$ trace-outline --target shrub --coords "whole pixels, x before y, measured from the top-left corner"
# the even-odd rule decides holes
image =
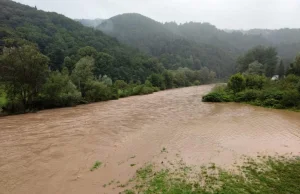
[[[272,107],[276,107],[277,106],[278,108],[279,102],[279,101],[275,99],[271,98],[267,99],[263,101],[263,106]]]
[[[244,90],[246,86],[246,82],[245,78],[242,74],[238,73],[239,74],[236,74],[232,76],[231,77],[228,83],[228,88],[232,90],[233,90],[234,93],[236,93]]]
[[[282,100],[284,93],[284,92],[279,90],[275,88],[275,89],[264,90],[263,93],[262,91],[260,96],[261,97],[259,97],[261,101],[265,101],[267,99],[271,99],[271,98],[276,100],[280,100],[278,101]]]
[[[148,77],[148,79],[152,84],[154,87],[158,87],[162,89],[166,89],[166,86],[165,85],[163,76],[159,74],[152,74],[152,75]]]
[[[128,87],[128,84],[123,80],[116,80],[114,84],[114,87],[118,89],[122,89],[122,90]]]
[[[288,75],[285,79],[285,82],[296,84],[298,84],[300,80],[300,77],[293,74]]]
[[[238,102],[247,102],[254,101],[259,97],[260,93],[259,91],[255,90],[248,90],[241,92],[237,93],[236,98],[235,96],[235,101]]]
[[[205,102],[228,102],[232,101],[231,97],[225,93],[219,92],[212,92],[208,94],[204,96],[203,95],[202,101]]]
[[[104,101],[112,99],[116,99],[119,97],[117,89],[115,89],[106,85],[105,83],[97,81],[89,81],[86,85],[85,91],[86,89],[86,94],[85,98],[90,102]]]
[[[266,82],[266,78],[264,76],[254,75],[247,75],[246,78],[246,87],[250,89],[259,89],[261,90]]]
[[[199,80],[195,80],[193,84],[193,85],[197,86],[201,84]]]
[[[299,91],[293,90],[289,91],[285,91],[283,97],[281,101],[281,104],[285,107],[297,107],[299,104],[300,96],[298,92]]]

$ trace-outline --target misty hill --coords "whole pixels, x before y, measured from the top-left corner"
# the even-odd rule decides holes
[[[123,14],[111,18],[102,22],[97,28],[109,35],[115,37],[121,42],[139,49],[147,53],[160,58],[166,68],[175,69],[181,66],[199,70],[202,67],[207,67],[215,71],[218,75],[222,77],[230,75],[234,71],[235,65],[234,56],[226,50],[217,47],[187,39],[182,35],[175,32],[163,24],[146,17],[139,14]]]
[[[85,26],[94,28],[101,24],[104,20],[102,19],[97,18],[99,19],[75,19],[75,21],[77,21],[84,25]]]
[[[116,39],[106,35],[101,31],[86,27],[79,23],[71,19],[57,13],[45,12],[29,6],[24,5],[8,0],[0,0],[0,53],[4,46],[8,47],[15,46],[24,41],[37,44],[41,52],[50,58],[50,67],[52,70],[61,69],[65,62],[65,58],[69,56],[72,66],[79,60],[78,50],[84,47],[89,46],[93,47],[99,52],[111,55],[113,59],[109,66],[101,69],[102,76],[104,73],[115,79],[122,79],[127,81],[134,80],[144,80],[153,72],[156,65],[151,58],[141,53],[136,49],[132,49],[127,46],[120,44]]]
[[[230,31],[221,30],[208,23],[191,22],[182,24],[178,24],[174,22],[168,22],[164,24],[155,21],[139,14],[123,14],[110,18],[98,26],[99,29],[125,43],[140,49],[156,56],[160,54],[163,54],[161,48],[166,42],[173,41],[180,39],[195,43],[199,45],[206,44],[210,49],[221,50],[228,56],[235,58],[249,49],[257,45],[272,46],[276,47],[280,56],[287,61],[291,61],[295,55],[300,51],[300,34],[299,29],[264,30],[256,29],[245,31],[234,30]]]

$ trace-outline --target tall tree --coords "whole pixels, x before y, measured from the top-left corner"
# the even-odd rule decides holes
[[[23,110],[26,111],[37,96],[42,87],[46,80],[48,72],[48,66],[49,58],[39,52],[36,46],[30,45],[25,45],[18,48],[5,48],[3,52],[0,63],[0,80],[4,83],[8,96],[12,101],[16,101],[20,100],[23,106]]]
[[[280,64],[278,68],[278,74],[280,78],[284,78],[283,77],[285,74],[285,68],[282,60],[281,59]]]
[[[86,92],[86,88],[85,87],[88,82],[89,81],[93,79],[93,73],[95,60],[91,57],[83,57],[77,62],[71,76],[73,81],[77,86],[81,92],[82,93],[82,97],[85,97]]]
[[[256,61],[259,63],[263,64],[265,73],[266,76],[270,77],[274,75],[274,74],[278,59],[277,56],[277,52],[275,48],[271,47],[257,46],[250,50],[242,56],[238,58],[238,71],[241,72],[246,72],[250,64]]]

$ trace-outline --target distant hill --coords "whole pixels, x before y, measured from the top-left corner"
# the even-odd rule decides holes
[[[105,20],[102,19],[75,19],[75,21],[77,21],[84,25],[85,26],[95,28],[99,25]]]
[[[97,28],[107,34],[116,38],[122,42],[135,47],[139,49],[155,56],[174,54],[178,56],[178,52],[164,53],[164,46],[172,42],[172,41],[185,40],[186,42],[184,47],[186,48],[186,44],[197,44],[199,49],[197,52],[201,54],[201,58],[194,53],[189,53],[193,58],[197,60],[203,61],[203,56],[206,60],[211,59],[218,55],[228,63],[234,64],[235,58],[243,53],[247,50],[258,45],[271,46],[276,47],[281,58],[282,58],[286,61],[291,61],[300,50],[300,29],[289,29],[271,30],[255,29],[247,31],[237,30],[221,30],[208,23],[191,22],[182,24],[178,24],[174,22],[160,23],[142,15],[138,14],[123,14],[111,18],[101,23]],[[212,63],[201,63],[201,65],[210,67]],[[222,61],[220,66],[228,68]],[[224,69],[220,70],[213,69],[219,73],[224,71]],[[223,53],[212,56],[211,56],[212,53]],[[206,49],[202,50],[204,46]]]
[[[50,62],[49,66],[53,70],[61,69],[64,64],[65,57],[70,57],[72,65],[79,60],[78,55],[78,50],[84,47],[89,46],[94,47],[98,52],[102,52],[111,55],[113,59],[112,63],[108,68],[103,68],[101,73],[109,76],[114,79],[122,79],[128,81],[145,80],[150,74],[154,72],[155,64],[153,65],[152,58],[134,49],[120,43],[116,39],[109,36],[98,30],[86,27],[79,23],[71,19],[57,13],[41,11],[33,7],[28,6],[8,0],[0,0],[0,54],[4,45],[8,47],[17,45],[18,42],[26,41],[37,44],[41,52],[50,58]]]
[[[177,33],[172,29],[165,25],[142,15],[132,13],[134,14],[125,14],[116,16],[102,22],[97,28],[107,34],[116,38],[123,43],[127,44],[147,53],[160,58],[167,68],[175,69],[181,66],[199,70],[202,67],[207,67],[217,73],[221,77],[226,77],[233,73],[235,69],[235,60],[233,55],[228,51],[213,45],[198,42],[186,38],[181,32]]]

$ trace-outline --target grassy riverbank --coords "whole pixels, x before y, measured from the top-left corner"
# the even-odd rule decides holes
[[[297,194],[300,190],[300,157],[287,157],[279,156],[277,157],[258,157],[256,160],[248,158],[242,166],[238,166],[236,172],[221,169],[212,164],[207,167],[190,167],[186,165],[181,161],[177,164],[172,164],[170,168],[166,168],[159,170],[153,165],[148,165],[136,171],[136,176],[129,183],[133,188],[123,192],[129,194],[139,193],[152,194],[164,193],[165,194],[180,194],[184,193],[189,194],[270,194]]]
[[[300,110],[300,77],[294,75],[290,75],[283,79],[276,81],[272,81],[262,76],[254,75],[245,75],[237,74],[232,76],[227,85],[220,85],[214,88],[212,92],[204,96],[203,99],[204,102],[237,102],[246,103],[254,105],[272,108],[283,109],[288,109],[297,111]]]

